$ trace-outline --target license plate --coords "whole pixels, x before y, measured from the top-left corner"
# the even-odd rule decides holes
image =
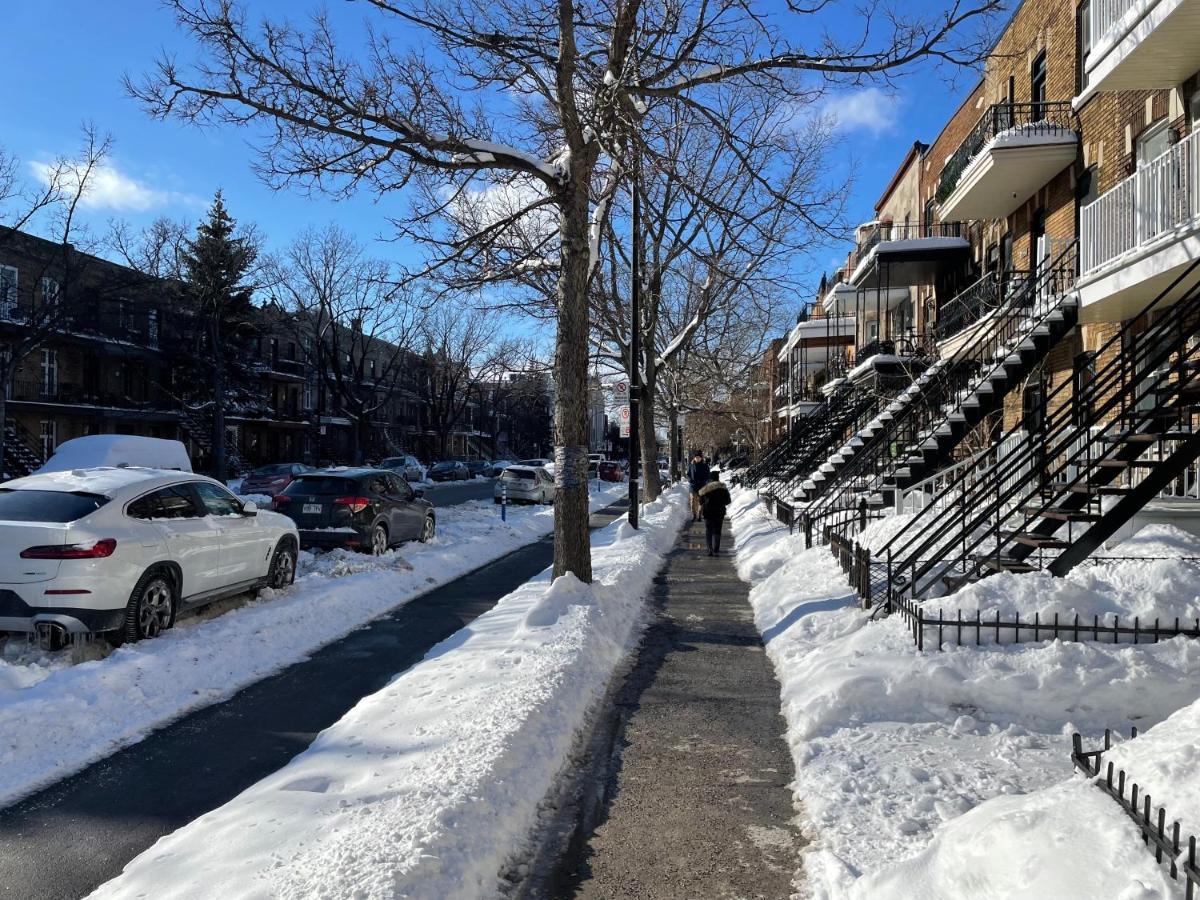
[[[302,513],[306,515],[316,515],[321,513],[323,508],[321,504],[307,503],[303,505]]]

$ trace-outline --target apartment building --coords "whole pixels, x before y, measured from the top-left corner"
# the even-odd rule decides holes
[[[914,598],[998,571],[1067,571],[1124,527],[1164,519],[1200,532],[1200,339],[1200,138],[1195,137],[1200,108],[1200,0],[1026,0],[1018,5],[974,86],[929,147],[916,144],[905,156],[823,300],[823,308],[854,317],[854,366],[828,396],[835,401],[802,416],[750,474],[784,520],[804,527],[811,541],[857,529],[892,510],[915,513],[922,539],[894,546],[907,573],[901,591]]]
[[[213,416],[202,332],[177,287],[90,254],[19,232],[0,232],[0,357],[18,358],[4,385],[5,472],[15,476],[36,467],[64,441],[89,434],[124,433],[182,440],[199,471],[212,466]],[[334,360],[331,341],[317,339],[299,318],[269,302],[250,311],[252,320],[230,350],[233,362],[225,403],[225,443],[234,469],[278,461],[347,462],[356,454],[368,459],[409,452],[429,461],[441,452],[442,439],[432,427],[421,387],[426,360],[381,340],[343,341],[350,359]],[[465,415],[446,437],[447,453],[460,457],[510,452],[506,438],[537,430],[514,419],[527,415],[531,401],[515,402],[513,388],[471,384]],[[341,379],[321,377],[341,365]]]

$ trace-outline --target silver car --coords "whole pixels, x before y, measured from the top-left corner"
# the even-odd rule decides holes
[[[497,480],[494,491],[494,501],[499,504],[506,495],[509,503],[553,503],[556,489],[553,478],[544,468],[524,465],[513,465],[505,469]]]
[[[424,468],[416,458],[410,455],[390,457],[380,461],[379,468],[393,471],[401,475],[408,482],[418,482],[424,479],[425,472]]]

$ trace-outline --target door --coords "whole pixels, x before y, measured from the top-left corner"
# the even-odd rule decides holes
[[[157,490],[130,505],[129,514],[134,517],[149,519],[162,534],[170,556],[180,567],[182,574],[181,598],[185,600],[218,588],[221,582],[221,536],[218,524],[205,514],[188,485],[184,483]]]
[[[395,508],[396,529],[393,533],[401,540],[414,540],[419,538],[424,524],[425,508],[416,502],[415,494],[410,486],[401,478],[394,475],[386,476],[388,491],[387,497],[389,504]]]
[[[194,482],[192,485],[205,514],[215,525],[220,536],[221,552],[220,578],[216,587],[222,588],[265,576],[268,567],[269,539],[255,516],[247,516],[242,513],[242,504],[231,492],[217,485],[206,482]]]

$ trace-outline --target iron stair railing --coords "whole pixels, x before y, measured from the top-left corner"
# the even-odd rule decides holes
[[[1190,428],[1200,354],[1195,334],[1200,315],[1200,283],[1190,282],[1196,262],[1084,361],[1103,362],[1084,384],[1066,380],[1047,396],[1045,426],[1021,435],[1024,423],[1003,436],[1013,447],[981,471],[969,469],[947,488],[954,501],[917,514],[875,553],[889,558],[898,574],[893,589],[918,599],[947,587],[954,588],[995,571],[1028,571],[1045,566],[1047,551],[1056,552],[1046,569],[1061,576],[1097,547],[1200,454],[1200,434]],[[1144,465],[1152,470],[1144,479],[1121,486],[1117,478]],[[1168,307],[1180,284],[1191,285],[1178,301]],[[1144,459],[1147,449],[1157,449],[1157,459]],[[1105,497],[1119,498],[1107,505]]]
[[[825,479],[812,479],[804,485],[808,506],[801,519],[809,543],[827,527],[842,527],[855,520],[861,523],[867,510],[887,507],[890,495],[921,480],[946,465],[963,440],[986,416],[1000,407],[1006,394],[1075,326],[1078,300],[1067,288],[1073,281],[1075,251],[1072,243],[1034,280],[1026,279],[1021,288],[1010,293],[1006,304],[976,326],[977,330],[948,357],[938,361],[861,433],[830,460],[831,468]]]

